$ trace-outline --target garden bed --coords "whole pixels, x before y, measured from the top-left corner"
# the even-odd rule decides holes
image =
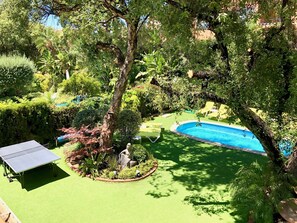
[[[144,161],[146,162],[139,163],[135,166],[131,167],[126,167],[120,171],[116,173],[115,177],[113,177],[113,171],[106,169],[102,171],[100,176],[95,176],[91,174],[87,174],[83,171],[81,169],[79,164],[75,163],[75,164],[71,162],[71,152],[67,150],[64,150],[64,154],[66,158],[65,160],[68,166],[75,172],[82,176],[84,176],[92,179],[95,180],[107,182],[129,182],[138,181],[143,179],[149,176],[153,173],[155,172],[158,167],[158,163],[156,159],[151,159]],[[139,175],[137,175],[137,170],[139,173]],[[109,176],[112,175],[112,177]],[[131,176],[133,177],[128,177]]]
[[[106,182],[122,182],[120,183],[127,182],[132,182],[141,180],[146,178],[152,174],[157,170],[158,166],[158,163],[155,159],[153,167],[146,173],[139,177],[132,178],[126,179],[112,179],[101,177],[96,177],[94,178],[89,174],[85,176],[95,180]],[[77,165],[73,165],[70,163],[68,158],[66,158],[66,162],[69,167],[74,171],[78,173],[79,175],[83,175],[82,171],[80,171]]]

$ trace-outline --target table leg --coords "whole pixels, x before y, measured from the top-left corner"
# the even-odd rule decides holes
[[[4,174],[3,175],[7,177],[8,175],[6,165],[4,161],[3,162]]]
[[[25,181],[24,172],[21,172],[20,175],[20,180],[22,189],[23,189],[25,185]]]
[[[54,163],[52,163],[52,169],[54,178],[55,177],[57,177],[56,166],[56,164]]]

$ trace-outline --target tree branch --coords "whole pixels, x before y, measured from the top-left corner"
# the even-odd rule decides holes
[[[224,62],[225,62],[227,71],[224,76],[229,76],[229,74],[231,70],[229,59],[229,55],[227,46],[224,42],[224,36],[220,28],[222,24],[218,21],[218,12],[216,11],[212,11],[211,14],[203,13],[198,13],[194,11],[191,7],[184,6],[177,2],[173,0],[167,0],[167,3],[183,11],[187,11],[194,18],[198,18],[196,19],[207,21],[209,24],[209,29],[215,33],[215,36],[218,44],[217,45],[221,53],[221,57]]]
[[[119,0],[124,7],[125,5],[126,9],[128,6],[126,0]]]
[[[179,3],[175,1],[171,0],[167,0],[166,2],[171,5],[183,11],[186,10],[187,10],[187,8],[183,6]]]
[[[113,16],[108,19],[107,20],[98,22],[98,23],[103,25],[104,26],[105,26],[114,19],[117,17],[115,16]]]
[[[100,50],[102,50],[113,53],[116,57],[117,61],[116,60],[117,65],[121,66],[122,65],[124,64],[125,58],[123,53],[120,48],[115,45],[110,43],[98,42],[96,44],[96,48]]]
[[[286,8],[289,2],[289,0],[283,0],[282,3],[282,7],[280,16],[281,22],[281,26],[284,26],[284,23],[285,19],[283,13],[283,12],[285,8],[285,6]]]
[[[148,13],[142,21],[140,25],[138,26],[137,33],[137,35],[143,25],[149,17],[151,15],[149,14]]]
[[[67,5],[62,3],[57,0],[52,0],[53,6],[53,10],[57,10],[59,13],[59,11],[62,12],[68,12],[77,11],[81,6],[81,4],[77,3],[79,4],[75,4],[71,6]]]
[[[191,15],[192,16],[197,17],[197,13],[193,10],[193,7],[189,6],[191,7],[185,6],[183,5],[178,2],[177,2],[173,0],[167,0],[166,2],[170,5],[176,8],[177,8],[182,11],[186,11],[190,13]]]
[[[111,4],[112,1],[110,0],[104,0],[103,2],[103,6],[107,9],[115,16],[121,18],[125,20],[125,16],[127,14],[122,11],[118,9]]]
[[[229,54],[227,46],[224,42],[225,42],[224,36],[220,28],[222,25],[216,18],[218,17],[216,16],[212,16],[216,19],[212,19],[212,18],[208,21],[210,30],[214,32],[218,45],[218,47],[221,53],[221,57],[224,62],[225,62],[228,76],[231,70],[229,59]]]
[[[216,102],[214,103],[226,104],[226,99],[223,98],[219,96],[212,93],[206,92],[201,92],[197,94],[197,97],[201,98],[206,100]]]
[[[41,1],[42,2],[35,1],[32,4],[34,8],[39,10],[38,12],[40,17],[43,19],[47,19],[50,15],[60,16],[63,12],[68,12],[77,11],[83,6],[80,4],[67,5],[63,3],[62,3],[58,0],[52,0],[50,3]]]
[[[197,71],[189,70],[187,73],[188,77],[191,78],[204,79],[202,80],[208,79],[212,79],[214,76],[214,74],[210,72],[204,71]]]
[[[253,132],[258,139],[261,139],[261,144],[262,144],[267,155],[273,162],[276,166],[280,167],[283,172],[284,170],[284,163],[282,159],[280,151],[279,151],[277,142],[272,131],[264,120],[263,120],[254,112],[248,107],[240,103],[237,103],[236,106],[232,106],[232,104],[229,105],[232,110],[235,114],[242,122],[247,128]]]

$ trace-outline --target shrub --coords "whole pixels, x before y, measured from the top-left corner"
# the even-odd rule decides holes
[[[108,158],[108,168],[112,171],[114,171],[118,169],[118,167],[117,156],[115,155],[110,155]]]
[[[142,145],[138,144],[133,144],[130,148],[130,155],[132,159],[133,160],[137,161],[139,163],[145,162],[148,158],[148,152]]]
[[[241,168],[237,174],[237,178],[232,182],[231,187],[231,193],[232,195],[231,204],[235,209],[235,214],[241,218],[239,220],[247,222],[250,217],[256,222],[274,222],[273,219],[274,216],[277,212],[277,206],[281,200],[292,197],[290,185],[288,182],[288,175],[283,174],[273,169],[273,167],[271,164],[267,165],[261,165],[254,161],[249,167],[245,167]]]
[[[129,142],[131,142],[133,137],[138,133],[140,124],[141,124],[141,117],[139,113],[134,111],[125,109],[126,110],[122,110],[119,115],[117,125],[117,129],[119,130],[121,141],[121,145],[124,146]]]
[[[124,168],[120,173],[119,171],[118,178],[121,179],[130,179],[135,178],[136,174],[136,168],[132,167],[134,168]]]
[[[100,112],[94,109],[85,109],[80,111],[79,111],[76,115],[72,123],[72,126],[78,128],[82,126],[82,125],[89,126],[92,128],[95,127],[98,122],[102,120],[102,114],[100,114]]]
[[[101,174],[102,170],[106,168],[107,166],[107,162],[108,154],[106,153],[89,153],[87,157],[84,158],[81,162],[79,166],[79,168],[82,172],[82,175],[85,176],[90,174],[93,178],[98,176]]]
[[[106,102],[102,101],[101,97],[86,97],[85,100],[84,100],[81,102],[84,108],[88,108],[97,109],[103,106],[105,106],[109,104],[110,103],[104,103]]]
[[[51,119],[52,117],[53,128],[56,129],[60,129],[64,127],[66,128],[71,126],[73,120],[78,112],[80,107],[77,105],[70,105],[72,106],[62,107],[59,108],[57,107],[52,108]]]
[[[142,175],[148,172],[154,167],[155,161],[156,160],[151,159],[153,160],[147,160],[146,162],[139,164],[137,169],[141,172],[139,173],[142,174]]]
[[[71,139],[70,143],[73,144],[79,142],[82,146],[82,147],[81,151],[86,150],[85,155],[90,156],[90,153],[93,152],[98,151],[100,148],[100,142],[99,137],[101,133],[101,129],[98,127],[96,127],[92,129],[85,127],[81,127],[78,129],[71,127],[69,128],[62,128],[63,132],[69,135],[69,139]],[[77,154],[72,154],[75,155]]]
[[[136,177],[136,171],[137,169],[140,173],[140,175],[143,175],[150,171],[153,168],[154,164],[154,160],[147,160],[149,161],[140,164],[131,168],[124,168],[120,173],[119,171],[118,178],[121,179],[131,179]]]
[[[93,157],[86,157],[81,163],[79,166],[79,168],[83,176],[90,175],[92,176],[90,177],[94,177],[93,178],[98,176],[99,175],[97,167],[96,162]]]
[[[0,145],[3,146],[20,142],[28,140],[34,138],[40,141],[44,141],[41,139],[47,138],[47,134],[51,131],[50,120],[50,116],[51,112],[46,102],[40,101],[38,102],[30,102],[19,104],[14,103],[6,105],[0,105]]]
[[[78,112],[73,120],[72,126],[78,128],[83,125],[87,126],[88,124],[91,128],[96,126],[96,124],[101,123],[102,123],[103,118],[107,111],[109,107],[109,106],[105,104],[98,99],[86,99],[87,101],[82,103],[83,107],[86,107],[86,109],[83,109]]]
[[[52,78],[51,75],[47,74],[37,73],[35,73],[33,79],[32,87],[34,91],[45,92],[50,90]]]
[[[160,112],[169,108],[168,104],[170,104],[170,99],[164,95],[159,87],[149,84],[145,84],[147,85],[142,85],[138,86],[133,89],[137,96],[139,105],[138,106],[140,112],[142,117],[148,117],[152,115]]]
[[[140,101],[137,95],[137,91],[133,90],[128,90],[130,91],[125,91],[127,92],[123,95],[122,106],[123,109],[129,109],[134,111],[138,111],[138,107],[140,106]]]
[[[21,103],[5,103],[0,104],[0,146],[4,146],[28,140],[34,139],[42,143],[44,143],[54,139],[57,134],[57,129],[70,126],[74,116],[78,110],[78,107],[71,107],[57,110],[50,107],[50,106],[46,100],[40,100],[30,101],[25,101],[25,100]]]
[[[8,95],[9,96],[22,94],[26,88],[32,81],[35,68],[33,62],[32,62],[28,59],[24,57],[16,56],[1,56],[0,59],[0,95],[4,96]]]
[[[94,96],[99,94],[101,85],[99,81],[94,78],[88,76],[87,74],[83,73],[76,73],[78,74],[74,74],[67,80],[65,80],[58,86],[62,88],[62,92],[77,95],[85,95]]]

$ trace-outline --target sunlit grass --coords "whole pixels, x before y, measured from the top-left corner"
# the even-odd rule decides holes
[[[146,179],[138,182],[117,184],[100,182],[78,176],[65,164],[62,148],[56,148],[52,151],[63,158],[58,164],[58,177],[54,178],[49,167],[43,167],[25,173],[25,189],[22,189],[18,181],[10,183],[3,177],[0,181],[0,196],[10,207],[23,223],[86,222],[90,223],[103,222],[123,223],[138,222],[153,222],[157,223],[170,222],[183,222],[187,223],[198,222],[223,222],[235,222],[229,204],[230,196],[228,187],[238,169],[242,166],[257,160],[261,163],[267,159],[265,157],[241,151],[223,148],[198,142],[185,137],[181,137],[169,131],[170,126],[176,121],[195,120],[194,114],[185,113],[181,116],[171,116],[166,118],[156,117],[153,122],[161,123],[165,128],[163,140],[153,144],[143,139],[143,145],[152,152],[159,162],[159,168],[153,175]],[[2,176],[2,167],[0,172]]]

